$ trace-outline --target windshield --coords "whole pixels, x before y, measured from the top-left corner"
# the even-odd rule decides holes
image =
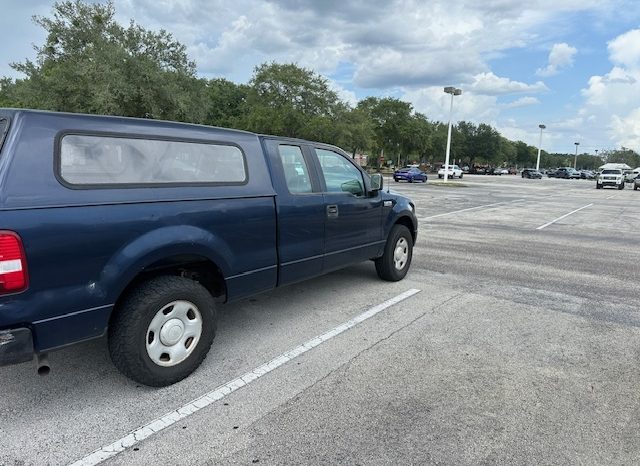
[[[603,169],[602,174],[621,174],[621,170],[609,169],[608,170],[604,170]]]

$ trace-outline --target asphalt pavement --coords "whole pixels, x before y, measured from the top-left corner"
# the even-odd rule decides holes
[[[110,363],[105,340],[93,341],[50,354],[51,375],[39,378],[32,363],[0,368],[0,465],[55,465],[86,461],[87,456],[135,432],[136,441],[101,465],[156,464],[161,465],[418,464],[598,464],[640,464],[640,250],[640,191],[608,189],[596,190],[594,181],[469,176],[445,184],[431,176],[427,184],[400,184],[386,179],[387,186],[413,198],[421,225],[411,270],[403,282],[380,282],[370,262],[219,308],[219,333],[203,366],[187,380],[161,390],[140,386],[120,375]],[[275,358],[278,364],[187,416],[153,431],[138,429],[259,368]],[[294,358],[280,358],[309,341],[315,342]],[[378,305],[409,290],[421,292],[383,306]]]

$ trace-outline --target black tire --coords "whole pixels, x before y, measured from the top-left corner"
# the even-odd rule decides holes
[[[124,375],[142,384],[155,387],[167,386],[182,380],[196,370],[205,358],[214,339],[216,330],[216,313],[213,297],[202,285],[190,279],[176,276],[160,276],[141,283],[122,300],[111,319],[108,331],[108,346],[113,363]],[[195,346],[183,361],[171,366],[161,366],[153,361],[147,351],[148,330],[153,318],[170,303],[179,300],[188,301],[196,307],[202,320],[200,336]]]
[[[461,180],[463,178],[463,174],[461,173],[459,177]]]
[[[601,189],[603,186],[597,183],[596,185],[596,189]]]
[[[438,178],[442,179],[443,177],[443,175],[438,175]]]
[[[618,188],[619,190],[623,190],[625,186],[624,183],[621,183]]]
[[[375,264],[377,273],[380,278],[387,281],[398,281],[403,279],[406,275],[411,265],[413,245],[413,239],[409,229],[405,226],[397,223],[391,230],[386,242],[383,256],[375,260]],[[406,247],[407,259],[399,270],[396,266],[394,258],[395,250],[401,239],[405,241]]]
[[[638,188],[638,187],[635,183],[634,185],[634,190],[637,190]]]
[[[408,181],[409,183],[413,183],[413,178],[409,178]]]

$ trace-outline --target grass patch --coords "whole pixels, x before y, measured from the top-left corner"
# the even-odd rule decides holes
[[[456,188],[467,187],[469,186],[463,183],[464,182],[456,181],[447,181],[446,183],[443,181],[428,181],[427,184],[430,185],[441,187],[452,187]]]

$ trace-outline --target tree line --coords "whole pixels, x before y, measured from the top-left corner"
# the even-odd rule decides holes
[[[325,77],[294,64],[265,63],[256,67],[248,84],[238,84],[223,78],[206,79],[197,76],[195,62],[189,59],[185,47],[164,30],[150,31],[132,21],[124,27],[115,20],[115,9],[112,3],[87,3],[76,0],[55,3],[50,17],[34,16],[33,20],[47,32],[44,44],[35,47],[36,59],[10,65],[24,76],[18,79],[0,78],[0,106],[162,119],[241,129],[250,131],[319,141],[339,146],[353,153],[369,153],[369,165],[419,163],[438,164],[443,162],[447,137],[447,122],[430,121],[427,116],[414,110],[410,103],[388,97],[367,97],[353,106],[341,100]],[[460,164],[528,167],[535,166],[538,149],[521,141],[509,141],[490,125],[460,121],[452,129],[451,159]],[[586,154],[578,155],[578,168],[595,168],[605,161],[624,161],[633,166],[640,166],[640,155],[625,148],[596,156]],[[542,151],[541,167],[572,166],[574,157],[569,154],[552,154]]]

